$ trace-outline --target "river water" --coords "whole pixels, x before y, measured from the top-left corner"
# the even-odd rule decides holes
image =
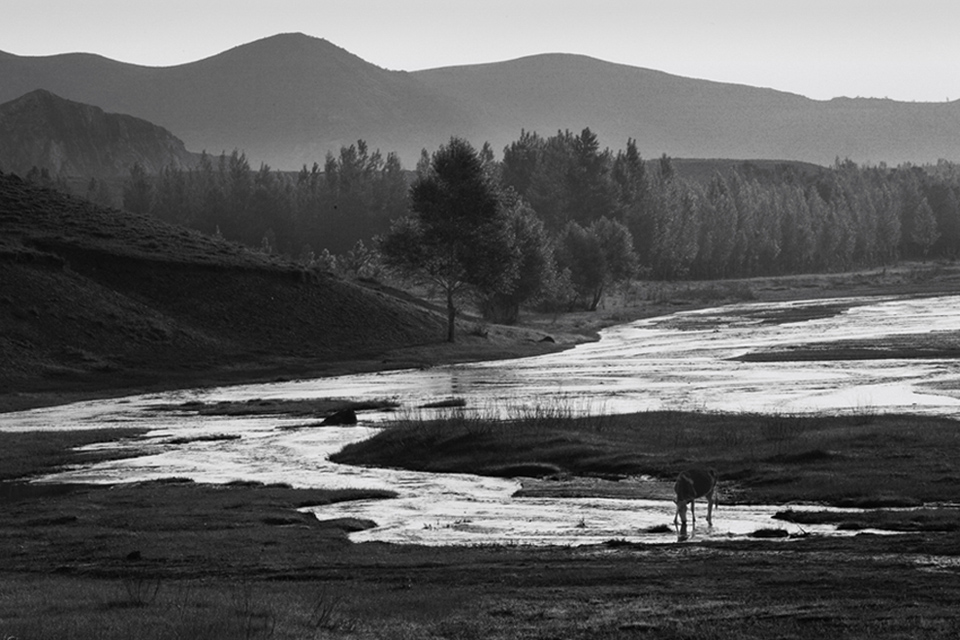
[[[617,540],[658,542],[676,538],[672,533],[650,534],[643,529],[672,522],[674,504],[665,500],[514,498],[519,481],[455,474],[432,474],[386,469],[369,469],[332,464],[327,457],[347,444],[370,436],[392,413],[361,413],[359,427],[295,428],[303,418],[199,416],[189,411],[155,411],[156,405],[196,401],[317,398],[392,399],[408,410],[449,397],[465,398],[468,407],[492,414],[559,405],[581,411],[618,413],[666,408],[737,412],[903,412],[953,415],[960,405],[960,363],[952,359],[761,363],[732,359],[750,352],[842,339],[877,340],[897,335],[960,330],[960,296],[914,299],[882,298],[739,304],[648,319],[604,330],[600,341],[558,353],[531,358],[290,382],[182,391],[87,402],[0,415],[0,430],[65,429],[137,426],[151,429],[146,439],[103,446],[146,448],[146,456],[65,470],[41,481],[129,482],[177,476],[210,483],[243,480],[285,482],[298,487],[393,489],[397,499],[353,502],[311,509],[322,519],[350,516],[372,519],[379,527],[351,535],[357,541],[373,540],[427,544],[578,544]],[[710,530],[700,525],[698,536],[742,536],[760,528],[778,527],[797,534],[799,527],[770,519],[783,506],[721,507]],[[836,534],[831,527],[804,527],[810,533]],[[184,436],[215,436],[210,440],[177,441]]]

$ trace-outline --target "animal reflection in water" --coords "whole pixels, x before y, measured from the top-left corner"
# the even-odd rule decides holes
[[[678,532],[678,541],[684,541],[690,537],[687,530],[686,505],[690,505],[692,528],[695,532],[696,525],[695,510],[695,500],[702,497],[707,499],[707,520],[708,526],[712,527],[712,512],[717,503],[717,472],[713,469],[695,466],[680,473],[675,483],[676,501],[676,513],[674,519],[674,525]]]

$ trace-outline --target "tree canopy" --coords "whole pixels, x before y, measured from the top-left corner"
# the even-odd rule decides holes
[[[611,238],[630,239],[638,274],[651,279],[726,278],[858,268],[887,264],[900,259],[952,258],[960,254],[960,165],[944,161],[934,165],[860,166],[846,159],[826,168],[796,163],[700,161],[709,170],[691,170],[696,161],[671,160],[666,154],[645,161],[634,138],[619,152],[602,147],[596,134],[586,127],[578,134],[563,130],[548,138],[527,130],[504,149],[500,161],[488,144],[477,151],[457,137],[434,154],[424,151],[414,171],[404,170],[396,156],[371,150],[362,140],[297,173],[251,168],[243,153],[201,158],[193,169],[169,167],[155,177],[134,166],[123,190],[112,198],[127,208],[242,242],[257,250],[281,252],[314,267],[345,266],[351,274],[378,272],[371,240],[384,232],[420,248],[421,277],[442,278],[456,298],[473,293],[489,320],[515,321],[520,306],[536,301],[551,282],[555,288],[548,301],[565,303],[578,298],[589,308],[621,277],[607,272],[597,234],[601,219],[619,225]],[[105,183],[86,183],[86,197],[110,201]],[[25,178],[53,186],[51,175],[35,168]]]

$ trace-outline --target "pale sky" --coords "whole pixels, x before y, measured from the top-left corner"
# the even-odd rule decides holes
[[[0,51],[21,55],[38,56],[72,52],[96,53],[116,60],[152,66],[166,66],[195,61],[261,38],[285,32],[300,32],[327,40],[382,68],[404,70],[501,61],[534,54],[559,52],[583,54],[611,62],[655,69],[682,76],[772,88],[822,100],[842,95],[936,102],[960,99],[960,2],[954,0],[133,0],[0,0]]]

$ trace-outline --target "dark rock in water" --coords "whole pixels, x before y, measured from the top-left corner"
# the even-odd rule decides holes
[[[344,409],[335,412],[326,418],[321,422],[321,426],[352,425],[357,424],[358,420],[355,411],[352,409]]]
[[[467,404],[466,400],[462,398],[450,398],[448,399],[428,403],[421,405],[421,408],[456,408],[465,407]]]

